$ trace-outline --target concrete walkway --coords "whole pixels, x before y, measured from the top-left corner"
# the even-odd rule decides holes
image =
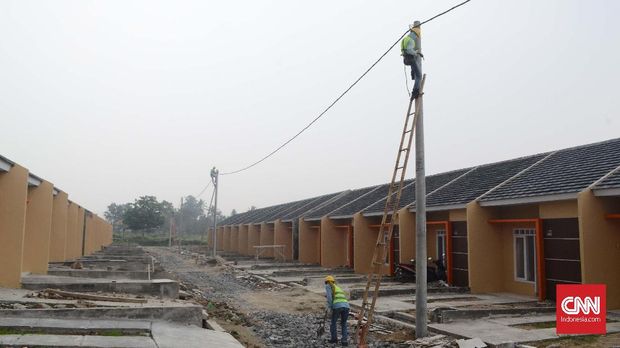
[[[560,338],[555,332],[556,328],[532,329],[526,329],[510,326],[519,324],[532,323],[555,320],[555,316],[523,316],[518,318],[496,318],[480,320],[472,320],[453,322],[446,324],[429,324],[429,328],[437,332],[465,338],[473,338],[478,337],[488,344],[497,345],[508,343],[516,343],[533,342],[542,340],[555,339]],[[607,323],[607,333],[613,333],[620,332],[620,322]]]
[[[154,348],[175,347],[192,348],[203,347],[236,348],[244,347],[237,340],[228,333],[209,330],[189,325],[183,325],[166,322],[154,321],[126,320],[82,320],[60,319],[20,318],[0,318],[0,327],[8,331],[13,330],[16,334],[0,335],[0,347],[85,347]],[[18,332],[43,332],[46,334],[18,334]],[[112,334],[121,336],[105,336],[106,332]],[[48,334],[51,330],[54,334]]]

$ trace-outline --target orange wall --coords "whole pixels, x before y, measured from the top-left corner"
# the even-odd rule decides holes
[[[253,246],[259,246],[260,244],[260,230],[261,226],[256,224],[249,224],[248,227],[248,250],[251,255],[255,255],[256,250]]]
[[[219,250],[224,250],[224,242],[225,244],[224,235],[224,227],[219,226],[217,229],[216,236],[216,244],[217,242],[216,249]]]
[[[48,267],[53,204],[53,185],[46,181],[42,181],[38,187],[28,187],[28,198],[26,212],[26,221],[24,237],[22,264],[22,272],[29,272],[39,274],[46,274]]]
[[[292,244],[292,228],[291,223],[285,223],[280,220],[276,220],[274,224],[274,244],[279,245],[285,245],[284,251],[285,259],[288,260],[292,260],[293,255]]]
[[[91,213],[86,213],[86,228],[84,248],[84,255],[91,255],[96,249],[96,240],[97,236],[96,225],[96,216]]]
[[[16,288],[20,287],[23,245],[26,216],[27,185],[28,171],[24,168],[16,164],[7,173],[0,173],[0,265],[0,287],[5,287]]]
[[[231,227],[229,226],[224,226],[223,229],[223,250],[227,252],[230,252],[231,250]]]
[[[475,201],[467,205],[468,229],[468,238],[469,280],[472,293],[491,292],[507,292],[530,296],[536,296],[536,287],[534,282],[519,281],[515,279],[514,250],[514,242],[513,231],[517,228],[535,228],[535,223],[509,223],[489,224],[489,219],[538,218],[538,205],[502,207],[498,208],[482,208]]]
[[[582,264],[582,283],[602,283],[607,285],[607,309],[620,309],[620,262],[620,220],[604,218],[606,214],[620,214],[620,197],[613,198],[609,197],[595,197],[589,189],[578,195],[578,207],[580,234],[580,249]]]
[[[85,218],[86,212],[84,208],[80,207],[78,207],[78,218],[77,222],[78,226],[77,233],[77,237],[75,241],[74,241],[77,254],[77,258],[83,255],[84,228],[85,224]]]
[[[501,234],[496,229],[496,225],[489,224],[487,220],[498,217],[493,214],[492,209],[482,207],[476,202],[472,202],[467,205],[468,256],[469,282],[470,288],[472,293],[494,292],[499,292],[503,290],[503,281],[502,277],[504,257],[503,239]]]
[[[274,228],[273,224],[269,223],[262,223],[260,226],[260,246],[267,245],[274,245]],[[269,249],[262,252],[261,256],[268,257],[274,257],[274,253],[272,249]]]
[[[333,267],[348,266],[348,257],[347,253],[348,247],[348,236],[347,229],[339,228],[337,226],[333,220],[327,217],[323,217],[321,220],[321,227],[320,231],[321,235],[321,265],[325,267]]]
[[[49,257],[51,262],[60,262],[65,260],[67,234],[68,210],[68,194],[60,190],[57,195],[53,199],[52,222],[52,228],[51,232]]]
[[[235,226],[231,226],[231,251],[238,253],[239,251],[239,234],[238,225],[233,225]]]
[[[239,253],[243,255],[251,255],[251,253],[248,247],[248,226],[246,225],[241,224],[238,226],[239,232]]]
[[[366,274],[372,270],[371,265],[378,234],[378,228],[370,227],[373,224],[370,219],[365,217],[360,213],[355,214],[353,219],[354,241],[354,269],[356,273]],[[384,274],[389,274],[389,265],[384,268]]]
[[[317,264],[320,263],[320,225],[304,221],[303,219],[299,219],[299,261],[303,263]]]
[[[77,248],[76,240],[79,238],[78,233],[78,218],[79,206],[73,202],[69,202],[69,205],[67,211],[67,236],[65,250],[65,260],[73,259],[79,257],[79,252]]]

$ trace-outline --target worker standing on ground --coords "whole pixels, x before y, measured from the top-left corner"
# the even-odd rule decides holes
[[[327,309],[331,311],[331,322],[330,327],[331,339],[327,342],[332,343],[338,343],[337,334],[337,324],[338,318],[340,318],[341,326],[341,335],[342,333],[341,342],[342,346],[348,346],[348,332],[347,321],[349,313],[349,304],[346,295],[342,289],[337,285],[333,276],[330,275],[325,278],[325,287],[327,303]]]
[[[411,95],[412,100],[418,97],[422,77],[421,70],[420,60],[423,56],[419,49],[420,27],[412,24],[409,26],[410,32],[401,40],[401,55],[403,56],[404,64],[411,66],[411,76],[414,83],[413,89]]]

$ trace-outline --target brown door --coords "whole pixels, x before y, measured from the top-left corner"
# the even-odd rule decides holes
[[[451,241],[452,249],[450,255],[452,259],[452,285],[460,287],[469,287],[468,276],[468,267],[467,234],[467,223],[463,221],[451,222],[452,226]]]
[[[544,256],[546,299],[555,300],[556,296],[555,288],[557,284],[581,284],[581,272],[579,230],[578,222],[578,218],[565,218],[563,219],[543,219]]]

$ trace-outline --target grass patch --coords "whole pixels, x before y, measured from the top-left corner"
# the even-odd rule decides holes
[[[4,327],[0,327],[0,336],[3,335],[23,335],[27,334],[38,335],[44,334],[46,333],[40,330],[41,329],[33,328],[24,328]]]
[[[555,345],[559,344],[563,347],[589,346],[595,344],[604,336],[598,335],[587,335],[585,336],[567,336],[556,339],[542,341],[532,342],[528,344],[533,345],[542,348],[547,347],[551,345]]]
[[[99,334],[100,336],[117,337],[124,336],[123,332],[120,330],[116,329],[114,330],[108,330],[104,331]]]
[[[556,327],[556,322],[554,321],[549,321],[545,322],[541,322],[529,323],[523,324],[513,325],[513,327],[529,330],[541,329],[554,328]]]
[[[0,327],[0,335],[18,335],[23,333],[23,332],[17,329],[8,327]]]

